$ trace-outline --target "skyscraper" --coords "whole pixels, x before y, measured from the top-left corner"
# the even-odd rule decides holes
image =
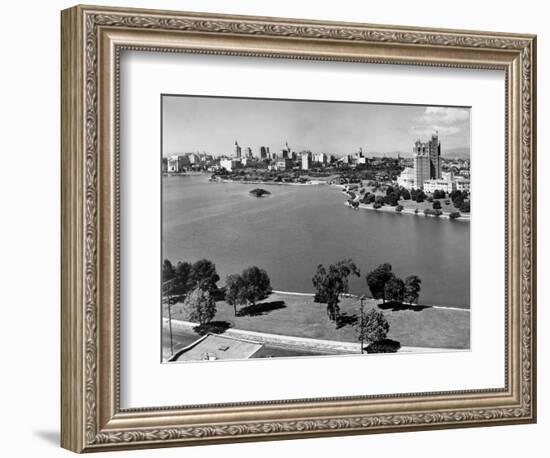
[[[437,132],[433,134],[428,142],[421,142],[419,138],[415,143],[413,147],[414,184],[415,188],[419,189],[423,188],[424,181],[432,179],[441,179],[441,144],[439,140]]]
[[[260,157],[261,159],[265,159],[267,158],[268,150],[265,146],[261,146],[260,149]]]
[[[241,156],[241,147],[239,146],[237,141],[235,141],[234,151],[237,158],[240,158]]]

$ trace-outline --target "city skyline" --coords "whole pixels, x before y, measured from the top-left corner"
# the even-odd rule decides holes
[[[361,147],[365,154],[374,153],[390,155],[399,153],[411,157],[414,143],[417,139],[425,140],[437,131],[443,144],[442,155],[455,152],[463,156],[469,156],[470,142],[470,109],[465,107],[446,107],[339,102],[258,99],[212,97],[180,96],[162,96],[163,133],[163,155],[190,152],[204,152],[217,156],[232,154],[235,141],[243,148],[251,147],[254,155],[258,155],[261,146],[269,147],[272,152],[279,152],[287,141],[294,152],[305,150],[339,155],[356,153]]]

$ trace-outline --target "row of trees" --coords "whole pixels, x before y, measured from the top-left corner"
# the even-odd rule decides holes
[[[366,276],[366,281],[373,298],[378,299],[382,299],[384,303],[387,301],[392,301],[402,303],[417,304],[421,288],[421,279],[416,275],[412,275],[408,276],[403,280],[395,275],[392,271],[392,265],[385,263],[380,265]]]
[[[353,276],[360,277],[360,270],[352,259],[347,258],[327,267],[320,264],[312,280],[315,291],[314,302],[327,303],[327,315],[331,321],[335,321],[338,327],[340,316],[340,309],[339,305],[342,295],[349,293],[349,278]],[[390,264],[386,263],[380,265],[366,276],[366,281],[373,298],[382,299],[384,303],[390,301],[412,304],[417,304],[421,288],[421,279],[416,275],[410,275],[403,280],[395,275]]]
[[[163,263],[162,277],[163,281],[163,294],[167,301],[169,306],[175,302],[183,300],[183,308],[185,316],[191,321],[195,321],[202,325],[209,323],[216,314],[216,297],[223,293],[225,297],[226,302],[234,308],[235,317],[238,313],[238,306],[247,304],[255,305],[257,301],[266,297],[271,291],[270,279],[266,271],[256,266],[252,266],[245,269],[239,274],[232,274],[227,277],[225,287],[221,291],[216,284],[220,279],[213,261],[202,259],[192,264],[187,262],[179,262],[174,266],[167,258]]]
[[[241,274],[232,274],[227,277],[225,291],[225,299],[227,303],[233,307],[235,316],[239,313],[237,307],[248,304],[254,306],[258,300],[264,299],[272,290],[269,277],[266,271],[256,266],[253,266],[243,270]]]
[[[218,289],[217,284],[220,278],[216,271],[215,265],[212,261],[205,259],[199,260],[192,264],[187,262],[178,262],[175,266],[166,258],[163,263],[162,277],[163,283],[167,283],[171,286],[168,291],[171,296],[185,296],[188,292],[198,288],[211,293],[215,293]]]

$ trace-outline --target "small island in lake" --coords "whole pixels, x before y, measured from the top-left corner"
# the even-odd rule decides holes
[[[250,193],[256,197],[262,197],[266,195],[270,195],[272,193],[264,189],[258,188],[256,188],[250,191]]]

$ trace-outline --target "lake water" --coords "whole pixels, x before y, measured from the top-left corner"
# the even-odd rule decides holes
[[[352,258],[361,270],[361,278],[354,278],[350,283],[352,293],[359,294],[369,293],[364,277],[368,272],[383,262],[389,262],[397,275],[403,278],[411,274],[417,274],[422,280],[420,303],[470,308],[470,223],[464,222],[364,210],[354,210],[344,205],[347,197],[335,187],[326,185],[312,186],[266,185],[259,186],[272,192],[271,196],[259,198],[250,195],[249,191],[259,185],[234,183],[210,183],[206,175],[163,177],[163,257],[171,260],[174,264],[178,261],[193,262],[203,257],[214,261],[223,285],[228,274],[241,272],[244,267],[256,265],[268,271],[274,289],[288,291],[313,292],[312,279],[318,264],[328,265],[344,258]]]

